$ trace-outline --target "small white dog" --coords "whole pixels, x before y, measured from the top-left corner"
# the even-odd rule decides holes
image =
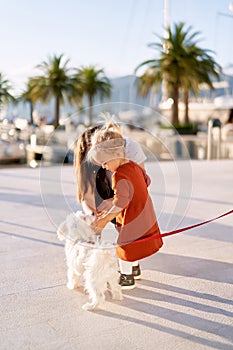
[[[99,303],[105,300],[105,293],[109,286],[113,299],[118,300],[122,300],[122,294],[120,285],[118,284],[117,259],[115,254],[115,250],[112,244],[108,244],[97,241],[95,233],[91,227],[94,219],[93,215],[85,215],[83,212],[79,211],[75,213],[69,214],[64,222],[59,225],[57,232],[58,238],[61,240],[65,240],[65,250],[67,266],[67,275],[68,281],[66,286],[70,289],[75,289],[81,285],[81,277],[84,277],[84,289],[88,294],[91,301],[83,305],[83,309],[87,310],[91,310],[95,309]]]

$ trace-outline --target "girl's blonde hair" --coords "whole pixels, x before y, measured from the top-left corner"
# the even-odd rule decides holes
[[[97,130],[93,135],[91,140],[92,146],[92,147],[96,147],[98,145],[103,143],[104,142],[115,139],[123,139],[122,135],[121,134],[118,130],[115,130],[115,125],[113,129],[112,123],[110,126],[105,129]]]
[[[116,130],[115,125],[110,124],[108,128],[99,130],[94,133],[92,139],[92,146],[88,154],[88,159],[95,162],[100,164],[106,161],[117,158],[125,158],[124,145],[124,139],[120,132]]]

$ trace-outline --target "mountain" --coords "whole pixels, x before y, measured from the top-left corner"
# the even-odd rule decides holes
[[[149,106],[151,103],[151,94],[149,94],[149,96],[145,98],[141,98],[137,93],[137,87],[136,76],[130,75],[128,76],[127,76],[111,79],[111,83],[113,87],[112,89],[111,102],[124,102],[141,105],[144,106]]]

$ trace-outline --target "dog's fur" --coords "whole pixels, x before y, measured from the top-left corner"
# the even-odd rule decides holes
[[[68,278],[67,287],[70,289],[75,289],[81,285],[81,276],[84,280],[84,289],[88,294],[91,301],[83,305],[83,309],[88,310],[94,310],[100,302],[105,300],[105,293],[107,289],[107,285],[109,286],[113,299],[121,300],[122,298],[121,288],[118,283],[117,261],[115,251],[111,244],[102,243],[96,240],[96,236],[90,225],[93,221],[94,217],[90,215],[86,215],[80,211],[75,213],[69,214],[64,222],[58,227],[57,233],[59,240],[65,240],[65,250],[67,266],[67,280]],[[91,240],[92,244],[85,244],[85,242],[90,242]]]
[[[74,289],[80,286],[80,279],[84,271],[83,263],[85,262],[87,255],[87,248],[79,244],[82,241],[95,241],[95,235],[90,225],[93,221],[93,216],[88,216],[84,214],[80,211],[77,212],[69,214],[64,222],[61,223],[57,230],[57,235],[60,241],[65,240],[65,251],[67,267],[67,287],[70,289]]]

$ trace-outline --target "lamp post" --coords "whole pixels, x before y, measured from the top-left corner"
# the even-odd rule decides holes
[[[165,41],[168,37],[169,18],[169,0],[164,0],[164,35],[164,36]],[[168,99],[168,95],[167,90],[166,83],[163,78],[161,89],[162,95],[162,102],[166,101]],[[167,51],[167,47],[165,42],[164,41],[164,46],[163,48],[165,52]]]

